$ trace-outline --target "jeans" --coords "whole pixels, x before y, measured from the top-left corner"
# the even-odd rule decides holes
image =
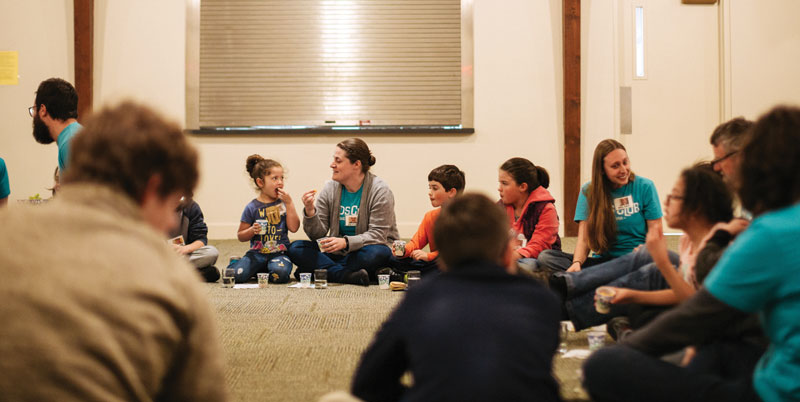
[[[291,259],[282,253],[263,254],[256,250],[249,250],[241,259],[237,261],[231,266],[235,271],[235,283],[245,283],[258,273],[263,272],[269,273],[269,281],[276,283],[288,283],[293,266]]]
[[[594,304],[594,291],[588,291],[565,300],[565,307],[572,322],[577,330],[579,330],[604,323],[616,316],[627,315],[632,305],[626,304],[612,304],[610,312],[606,314],[597,313]],[[641,290],[658,290],[670,288],[668,284],[654,263],[650,263],[635,271],[602,285]],[[600,265],[591,269],[593,270],[600,269]]]
[[[653,263],[652,257],[644,245],[638,250],[600,264],[593,265],[577,272],[565,273],[559,275],[564,275],[567,285],[567,296],[571,297],[579,295],[585,292],[593,292],[597,287],[605,285],[614,280],[632,272],[648,264]],[[679,255],[671,251],[668,251],[668,256],[672,264],[676,266],[679,265]]]
[[[562,251],[549,249],[550,250],[544,250],[537,256],[538,266],[560,271],[566,271],[572,264],[574,254],[566,253]],[[609,256],[604,257],[589,257],[582,265],[582,269],[608,261],[613,258]]]
[[[361,269],[365,269],[371,278],[375,278],[375,273],[379,268],[387,267],[392,253],[389,247],[381,244],[365,246],[358,250],[353,251],[343,255],[334,253],[324,253],[320,251],[316,241],[297,240],[291,243],[288,252],[289,257],[298,267],[298,272],[312,272],[316,269],[327,269],[329,282],[341,283],[346,274]]]
[[[752,386],[752,373],[760,353],[759,348],[742,342],[734,343],[715,343],[699,348],[692,364],[685,368],[668,363],[624,345],[615,345],[598,350],[592,354],[584,364],[583,369],[584,377],[583,384],[593,401],[601,402],[612,401],[692,402],[699,401],[761,401]],[[694,361],[707,362],[709,358],[715,360],[718,365],[725,366],[724,372],[720,372],[712,365],[705,364],[695,365]]]

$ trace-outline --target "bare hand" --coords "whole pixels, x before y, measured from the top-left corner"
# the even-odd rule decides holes
[[[177,244],[173,244],[173,248],[177,254],[178,253],[180,255],[185,255],[189,254],[188,248],[185,246],[184,246]]]
[[[680,366],[685,367],[689,365],[695,356],[696,354],[696,350],[693,346],[689,346],[685,348],[685,352],[680,364]]]
[[[519,252],[515,251],[512,254],[512,261],[516,261],[522,258],[525,258]]]
[[[319,246],[321,251],[326,253],[330,253],[335,252],[341,250],[345,248],[347,244],[344,238],[338,237],[328,237],[319,241]]]
[[[667,249],[666,241],[663,233],[658,225],[653,225],[648,231],[646,238],[646,245],[648,250],[654,261],[658,262],[659,261],[669,260]]]
[[[311,190],[304,193],[301,197],[301,201],[303,202],[305,213],[306,211],[306,216],[312,216],[315,214],[315,210],[314,206],[316,190]]]
[[[415,260],[429,261],[427,255],[427,253],[421,250],[415,250],[411,252],[410,257]]]
[[[581,265],[578,263],[572,263],[566,271],[567,272],[576,272],[581,271]]]
[[[252,231],[253,229],[253,234],[255,235],[259,233],[261,229],[261,225],[260,224],[256,222],[251,227]]]
[[[277,188],[277,198],[282,201],[287,205],[289,205],[293,204],[293,201],[290,195],[281,188]]]
[[[609,287],[615,291],[615,296],[611,299],[610,304],[626,304],[631,302],[631,298],[633,294],[632,289],[623,288]]]

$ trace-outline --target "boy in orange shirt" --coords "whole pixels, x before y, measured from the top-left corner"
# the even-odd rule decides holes
[[[436,260],[438,252],[433,241],[433,230],[434,224],[441,211],[441,206],[463,192],[465,185],[465,179],[464,172],[454,165],[442,165],[432,170],[428,176],[429,198],[434,209],[426,213],[417,231],[410,242],[406,242],[404,255],[400,257],[393,256],[390,262],[395,274],[399,271],[404,273],[410,270],[419,270],[423,275],[437,270]],[[426,252],[421,249],[430,244],[430,252]]]

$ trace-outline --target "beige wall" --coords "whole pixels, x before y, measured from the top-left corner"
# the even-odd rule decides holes
[[[549,169],[561,217],[563,162],[561,51],[561,0],[536,1],[520,0],[474,0],[475,70],[475,134],[466,136],[365,136],[378,160],[374,172],[389,182],[396,196],[398,222],[402,236],[410,236],[429,205],[426,194],[426,173],[441,163],[455,163],[467,173],[467,188],[496,196],[496,167],[510,156],[523,156]],[[184,122],[185,2],[145,0],[134,2],[95,1],[95,106],[128,96],[150,103],[170,117]],[[45,190],[56,162],[55,145],[45,146],[34,143],[26,110],[40,81],[53,75],[72,80],[72,1],[31,0],[23,2],[0,0],[0,50],[20,50],[20,86],[0,87],[0,155],[6,159],[11,174],[12,200]],[[252,152],[279,159],[289,171],[287,189],[296,200],[305,189],[319,188],[329,176],[328,166],[334,145],[342,136],[282,136],[192,137],[201,152],[202,181],[196,195],[205,212],[211,238],[233,238],[242,208],[254,195],[244,169],[244,159]],[[789,72],[800,63],[800,30],[785,15],[798,15],[771,5],[759,13],[737,4],[730,12],[736,17],[730,25],[732,44],[729,80],[733,113],[754,116],[776,100],[798,100],[797,77]],[[583,1],[583,127],[582,178],[588,180],[592,148],[600,139],[615,136],[618,69],[613,1]],[[666,177],[657,181],[660,191],[671,186],[675,169],[663,155],[662,144],[693,144],[677,157],[681,163],[711,154],[696,136],[706,137],[716,121],[689,122],[685,132],[656,133],[630,144],[636,170],[650,176]],[[771,62],[768,70],[743,55],[757,51]],[[670,50],[676,66],[691,63],[677,47]],[[692,41],[667,23],[668,36]],[[713,18],[714,9],[689,12],[702,14],[700,23]],[[756,43],[748,32],[766,26]],[[719,93],[718,84],[708,84],[707,91]],[[797,8],[793,0],[773,2]]]

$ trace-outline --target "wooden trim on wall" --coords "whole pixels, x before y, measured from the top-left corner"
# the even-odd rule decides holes
[[[74,0],[74,53],[75,87],[78,94],[78,115],[80,121],[91,112],[93,101],[93,18],[94,0]]]
[[[580,51],[581,47],[580,12],[581,5],[580,0],[563,0],[563,52],[564,110],[564,200],[563,208],[564,214],[564,232],[566,236],[577,236],[578,226],[574,221],[574,214],[580,188],[581,152],[581,85],[580,81],[581,73]]]

